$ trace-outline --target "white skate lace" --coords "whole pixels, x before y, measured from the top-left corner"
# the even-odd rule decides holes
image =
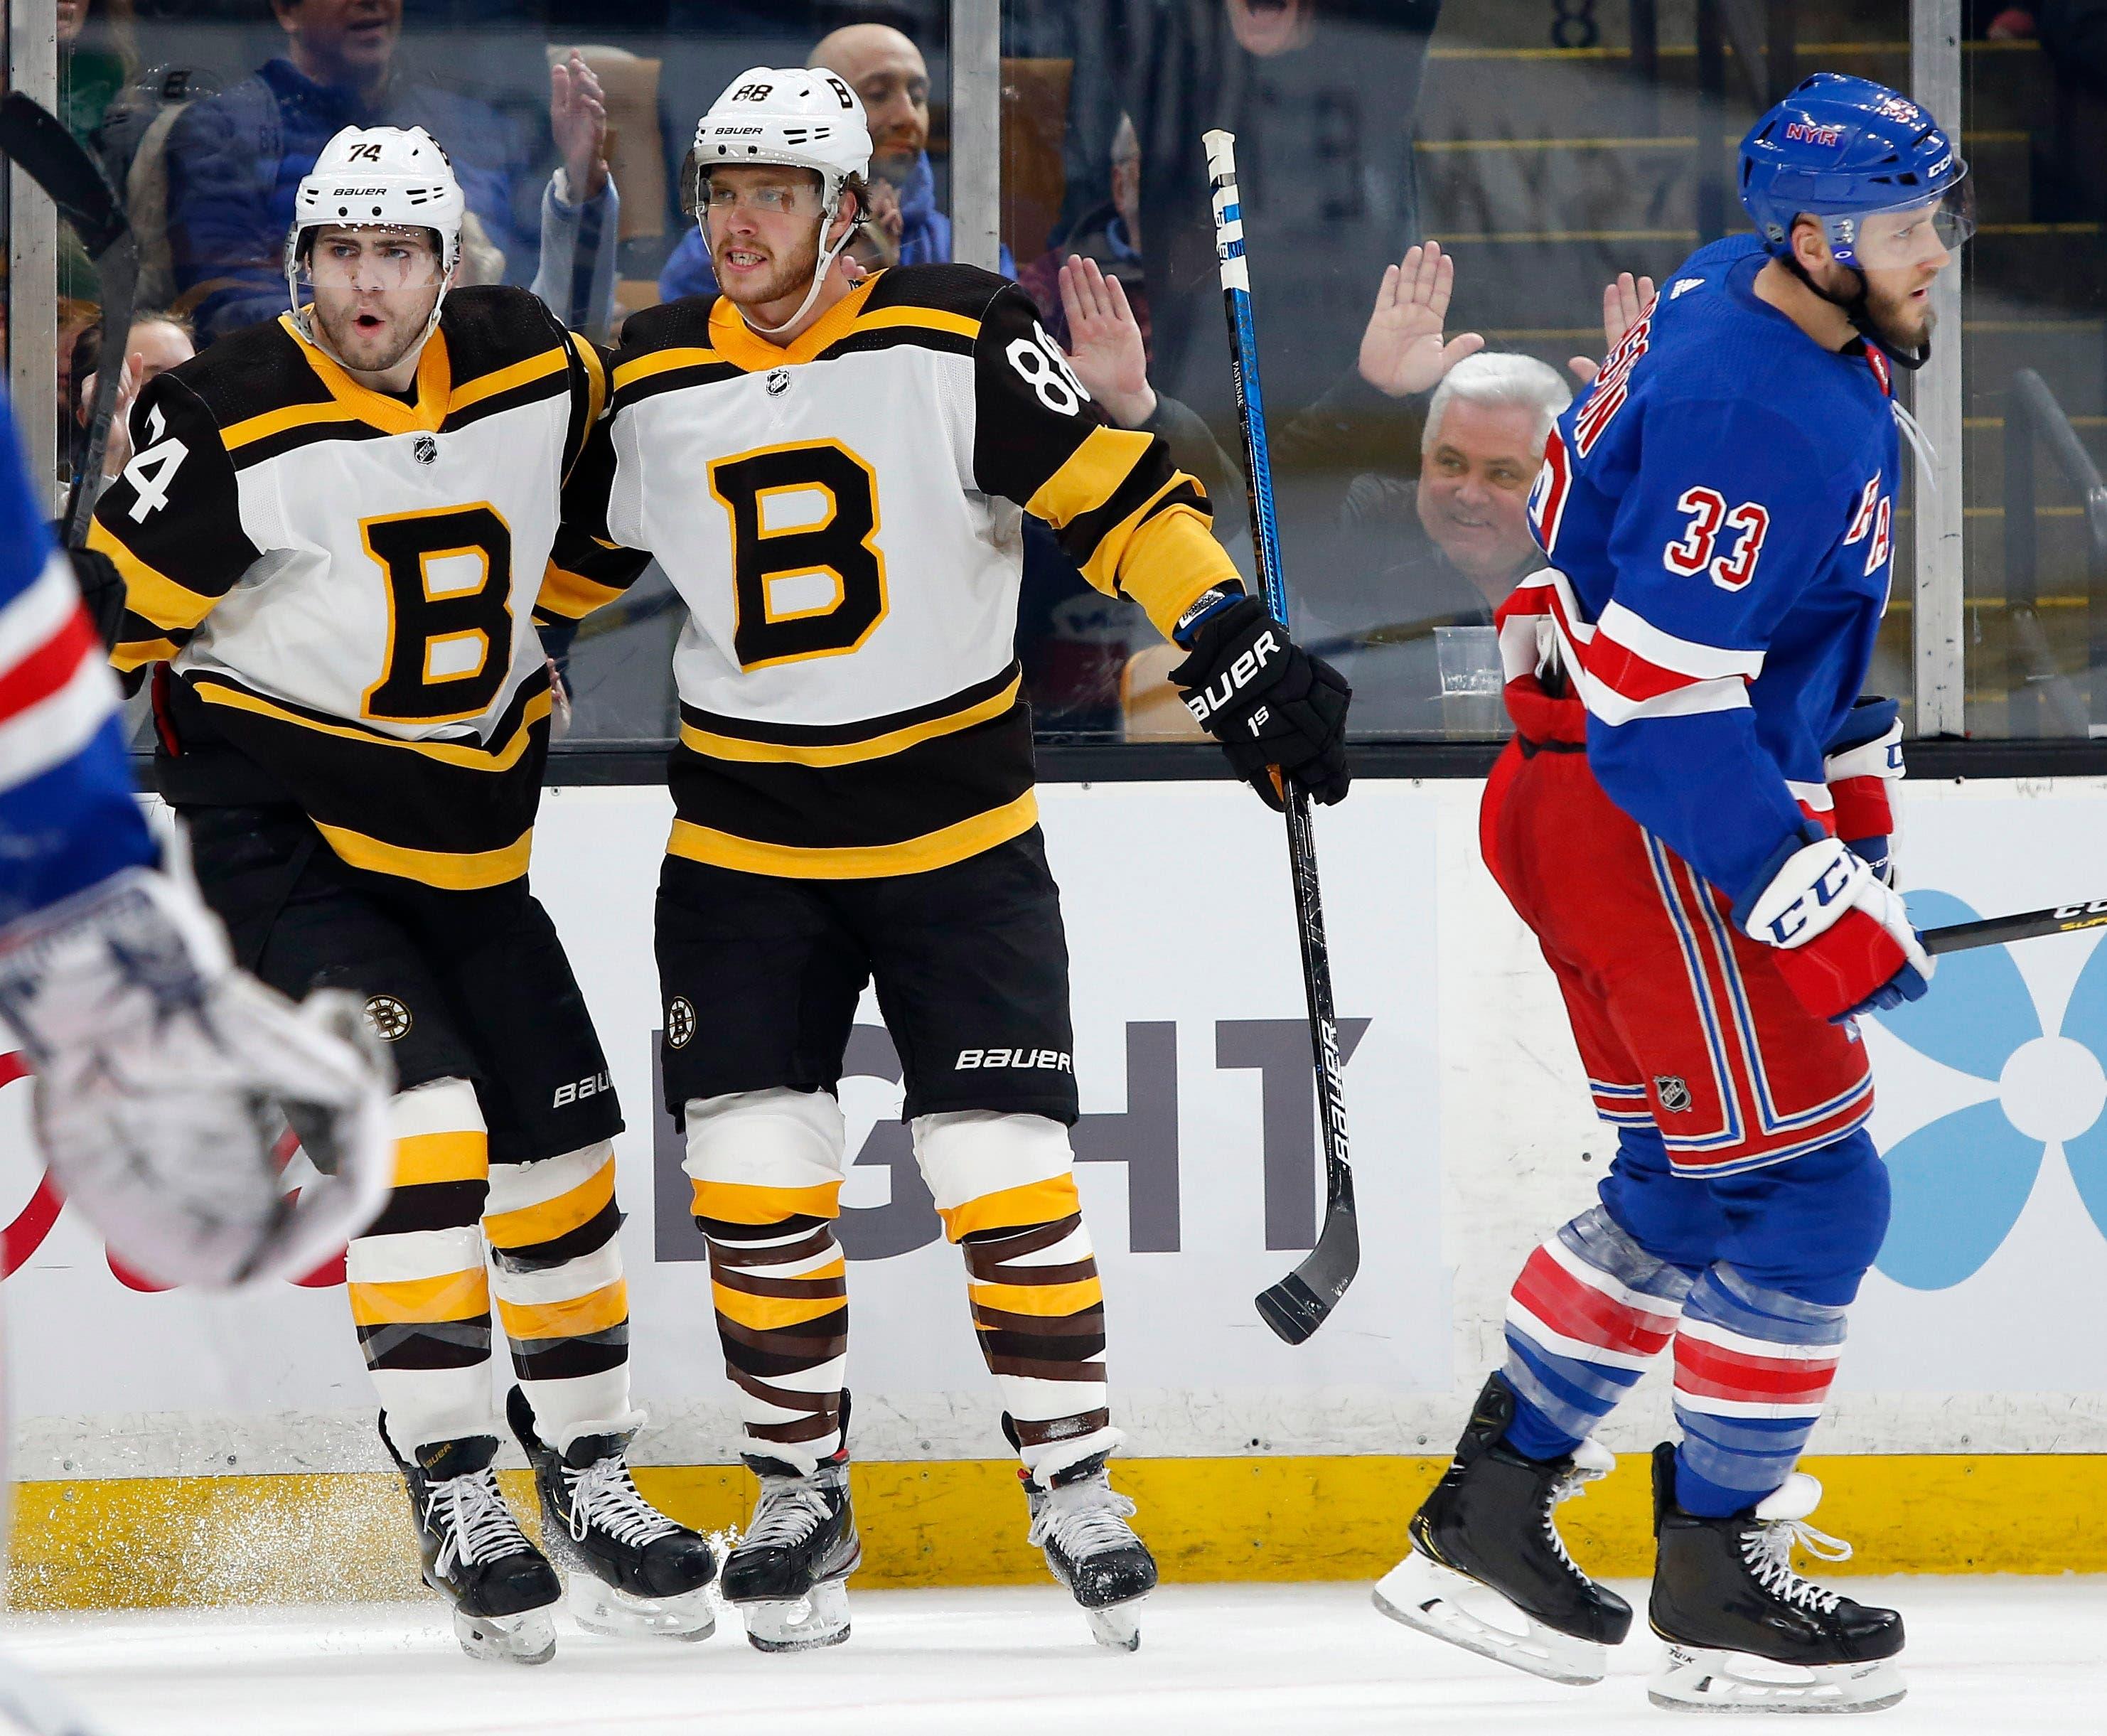
[[[605,1458],[579,1471],[564,1466],[564,1477],[569,1502],[568,1531],[574,1540],[583,1543],[594,1524],[620,1544],[639,1548],[681,1529],[676,1522],[647,1503],[635,1486],[625,1461],[618,1455]]]
[[[1027,1539],[1031,1545],[1044,1548],[1050,1542],[1058,1552],[1071,1561],[1131,1545],[1137,1540],[1124,1520],[1137,1510],[1134,1500],[1113,1491],[1107,1482],[1092,1480],[1053,1489],[1032,1519]]]
[[[1569,1572],[1582,1579],[1588,1577],[1571,1558],[1556,1523],[1556,1509],[1563,1501],[1584,1493],[1587,1485],[1607,1473],[1584,1468],[1575,1463],[1549,1488],[1541,1518],[1545,1535],[1557,1559]]]
[[[761,1497],[752,1522],[741,1539],[741,1547],[788,1547],[801,1543],[829,1518],[833,1508],[820,1486],[806,1479],[763,1477]]]
[[[1795,1543],[1818,1558],[1831,1562],[1848,1561],[1853,1553],[1850,1545],[1797,1519],[1781,1519],[1758,1523],[1743,1534],[1741,1545],[1744,1558],[1759,1585],[1788,1604],[1821,1614],[1833,1613],[1842,1595],[1802,1577],[1792,1568],[1790,1558]]]
[[[429,1486],[426,1504],[426,1522],[445,1538],[435,1566],[443,1576],[452,1564],[469,1566],[500,1558],[529,1546],[496,1482],[494,1473],[487,1468],[434,1482]]]

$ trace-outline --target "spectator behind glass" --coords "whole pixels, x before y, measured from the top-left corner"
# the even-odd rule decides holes
[[[142,310],[135,315],[126,344],[121,377],[102,466],[104,481],[121,473],[132,457],[128,416],[133,403],[146,382],[196,355],[195,335],[187,320],[164,310]],[[73,348],[70,392],[72,469],[77,470],[86,446],[97,376],[102,361],[103,330],[98,322],[81,333]]]
[[[835,72],[856,90],[865,107],[874,146],[869,178],[874,194],[872,223],[883,236],[872,263],[911,264],[950,261],[952,238],[950,218],[937,205],[932,166],[926,148],[929,133],[929,78],[925,60],[914,42],[896,29],[882,24],[856,24],[833,31],[815,45],[807,65]],[[658,288],[663,300],[716,292],[717,284],[699,227],[690,229],[662,269]],[[1015,275],[1005,248],[1001,268],[1005,277]]]
[[[464,260],[483,267],[464,281],[524,280],[537,255],[533,228],[519,218],[522,201],[532,196],[525,133],[485,102],[447,89],[398,65],[402,0],[271,0],[288,52],[222,94],[194,102],[176,122],[168,142],[168,232],[177,286],[204,341],[278,314],[286,305],[282,251],[298,185],[328,139],[345,126],[424,126],[447,150],[465,195],[471,220],[464,238]],[[569,218],[609,198],[601,223],[613,229],[609,183],[599,152],[605,127],[595,83],[590,105],[580,101],[577,61],[551,69],[550,120],[562,164],[542,195],[542,219]]]

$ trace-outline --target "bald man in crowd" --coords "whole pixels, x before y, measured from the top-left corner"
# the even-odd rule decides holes
[[[922,52],[909,37],[889,25],[871,23],[847,25],[828,34],[812,49],[807,65],[834,72],[855,89],[865,108],[874,146],[870,174],[874,196],[872,223],[883,227],[888,245],[883,250],[901,264],[948,262],[953,258],[950,218],[937,205],[933,173],[927,147],[930,124],[928,71]],[[716,291],[717,283],[699,229],[691,229],[662,269],[658,287],[663,300]],[[1016,276],[1006,247],[999,267],[1005,277]]]

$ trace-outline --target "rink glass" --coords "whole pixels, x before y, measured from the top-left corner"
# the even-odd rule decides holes
[[[1989,38],[1991,8],[1931,0],[1817,0],[1734,8],[1639,6],[1609,0],[1304,0],[1257,9],[1236,0],[889,0],[869,8],[914,38],[929,68],[928,205],[954,215],[952,139],[1000,131],[1000,236],[1051,330],[1064,331],[1054,270],[1071,249],[1087,254],[1137,290],[1154,390],[1191,413],[1170,426],[1213,498],[1223,540],[1248,572],[1250,553],[1198,139],[1213,124],[1237,130],[1293,628],[1352,680],[1363,775],[1481,771],[1500,717],[1445,687],[1437,630],[1485,625],[1485,600],[1458,584],[1416,513],[1419,408],[1354,381],[1359,344],[1383,266],[1417,239],[1439,238],[1458,266],[1449,326],[1550,364],[1602,353],[1601,286],[1621,269],[1663,279],[1701,241],[1747,227],[1732,191],[1733,145],[1761,106],[1816,69],[1867,75],[1934,100],[1911,41],[1959,29],[1960,113],[1938,115],[1970,163],[1977,227],[1958,263],[1961,306],[1937,341],[1961,363],[1960,410],[1939,451],[1939,494],[1961,546],[1935,573],[1952,609],[1924,621],[1933,649],[1919,651],[1918,536],[1929,497],[1912,460],[1898,508],[1895,593],[1868,687],[1900,697],[1913,724],[1920,686],[1958,672],[1944,728],[1979,737],[2086,740],[2107,726],[2107,97],[2056,38]],[[644,308],[685,230],[677,173],[698,113],[733,75],[756,64],[802,64],[821,34],[858,15],[831,0],[683,0],[591,16],[498,2],[408,5],[384,57],[452,153],[478,218],[465,247],[464,281],[530,278],[541,187],[557,160],[546,107],[550,54],[583,40],[607,88],[621,215],[619,308]],[[12,85],[46,99],[142,204],[143,305],[173,304],[211,325],[231,279],[283,296],[276,232],[251,236],[210,203],[168,218],[166,190],[200,185],[167,162],[195,127],[184,111],[287,53],[288,35],[268,9],[210,0],[93,0],[60,32],[56,0],[7,0]],[[1049,773],[1120,776],[1201,762],[1206,749],[1164,677],[1174,659],[1133,606],[1091,591],[1036,532],[1027,539],[1018,642]],[[668,660],[680,615],[656,569],[582,632],[570,666],[575,710],[555,778],[655,777],[675,724]],[[11,393],[53,497],[66,475],[72,340],[97,313],[92,266],[37,212],[10,213],[7,317]],[[955,22],[1000,18],[1000,74],[954,85]],[[1935,380],[1898,373],[1898,394],[1923,419]],[[1933,231],[1949,247],[1963,224],[1951,213]]]

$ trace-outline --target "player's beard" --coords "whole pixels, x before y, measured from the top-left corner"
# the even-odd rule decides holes
[[[819,238],[816,228],[807,232],[792,251],[773,257],[770,268],[757,277],[733,277],[720,268],[717,274],[724,293],[742,309],[761,308],[786,299],[802,297],[811,284],[819,260]],[[733,250],[764,251],[748,242],[738,241],[722,244]],[[718,244],[712,244],[713,254]]]
[[[1936,319],[1928,296],[1922,301],[1913,300],[1908,290],[1891,290],[1876,286],[1867,277],[1864,303],[1866,322],[1872,329],[1871,335],[1885,351],[1908,355],[1929,353]]]
[[[384,373],[403,362],[426,335],[438,290],[435,285],[426,296],[419,296],[417,305],[406,308],[389,306],[378,311],[385,313],[386,324],[376,330],[362,329],[358,323],[361,314],[368,311],[351,295],[317,291],[312,304],[313,317],[330,353],[343,365],[362,373]]]

